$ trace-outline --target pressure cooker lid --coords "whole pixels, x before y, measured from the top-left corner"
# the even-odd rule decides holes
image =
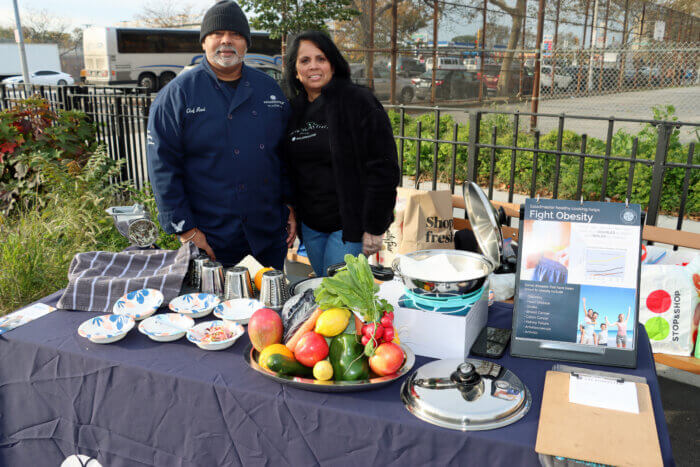
[[[464,431],[488,430],[506,426],[522,418],[528,411],[531,405],[531,395],[527,388],[516,375],[509,370],[493,362],[474,359],[450,359],[431,362],[419,368],[405,381],[401,389],[401,398],[408,410],[418,418],[441,427]]]
[[[496,212],[482,189],[476,183],[469,181],[465,181],[463,185],[463,194],[465,202],[467,214],[473,231],[482,253],[493,262],[494,268],[498,268],[502,262],[503,236],[502,238],[501,226]]]

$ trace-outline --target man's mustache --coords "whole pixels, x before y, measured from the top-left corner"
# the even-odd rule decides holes
[[[231,52],[235,54],[236,56],[240,56],[239,52],[233,47],[227,46],[220,46],[216,49],[215,53],[218,54],[224,52]]]

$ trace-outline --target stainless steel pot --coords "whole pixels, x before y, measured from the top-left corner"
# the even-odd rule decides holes
[[[454,250],[437,250],[420,250],[396,257],[391,265],[396,277],[400,278],[408,290],[418,295],[439,294],[454,296],[464,295],[480,290],[487,278],[495,270],[492,262],[482,255],[468,251]],[[408,257],[418,262],[440,254],[447,254],[458,269],[465,271],[464,278],[458,278],[454,281],[434,281],[426,277],[422,278],[408,276],[402,272],[400,266],[402,257]],[[478,270],[478,275],[472,272]]]

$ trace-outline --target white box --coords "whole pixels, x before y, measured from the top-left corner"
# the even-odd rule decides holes
[[[380,287],[379,296],[387,300],[394,308],[394,325],[402,345],[408,346],[415,354],[439,359],[466,358],[473,344],[481,331],[486,325],[488,314],[488,292],[484,293],[478,302],[473,305],[466,316],[455,316],[434,312],[402,307],[398,305],[399,299],[405,292],[404,284],[400,280],[397,279],[383,283]],[[488,283],[483,289],[488,291]]]

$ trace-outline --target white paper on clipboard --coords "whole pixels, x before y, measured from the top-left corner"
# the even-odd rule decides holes
[[[639,407],[636,384],[634,382],[600,377],[592,375],[571,373],[570,377],[569,386],[569,402],[613,410],[617,410],[632,413],[639,413]]]

